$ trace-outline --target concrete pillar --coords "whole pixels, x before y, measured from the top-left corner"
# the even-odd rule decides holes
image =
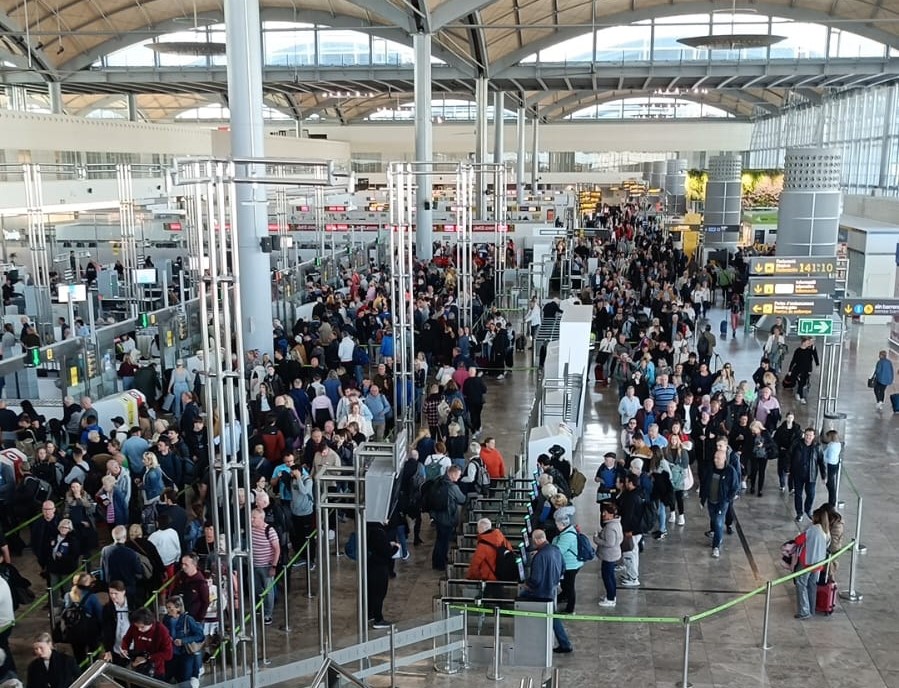
[[[741,200],[742,192],[741,174],[742,170],[741,158],[737,155],[722,155],[709,158],[708,179],[705,195],[705,209],[703,221],[704,231],[703,243],[707,246],[717,248],[734,248],[739,240],[739,231],[742,214]]]
[[[788,149],[785,154],[784,175],[784,186],[779,205],[778,228],[776,253],[780,255],[813,256],[835,256],[841,207],[840,179],[841,175],[841,157],[839,152],[830,149],[810,147]]]
[[[648,185],[650,182],[652,173],[653,163],[652,161],[646,161],[641,163],[641,177]]]
[[[126,99],[127,112],[128,120],[132,122],[137,122],[139,119],[139,114],[137,104],[136,95],[132,93],[131,94],[127,94]]]
[[[535,107],[535,115],[533,120],[532,137],[532,155],[531,178],[531,193],[536,196],[539,176],[539,115]]]
[[[415,160],[419,162],[433,162],[432,142],[431,85],[431,34],[415,34],[413,39],[415,71],[414,76],[415,120]],[[432,178],[430,174],[417,176],[416,207],[416,256],[422,260],[430,260],[433,254],[432,187]]]
[[[666,160],[658,160],[652,162],[651,174],[649,184],[651,189],[662,189],[665,184],[665,176],[667,168],[667,164]]]
[[[230,106],[230,131],[232,155],[236,158],[260,158],[264,156],[264,134],[262,74],[261,27],[258,3],[241,0],[224,0],[227,52],[228,101]],[[236,198],[240,276],[237,286],[242,314],[241,323],[245,348],[272,352],[272,317],[271,272],[269,255],[262,252],[261,239],[268,236],[268,212],[265,186],[241,184],[236,189]]]
[[[60,82],[50,81],[52,82],[48,82],[48,94],[51,114],[63,114],[63,103],[61,91],[61,86]]]
[[[685,158],[667,159],[664,186],[668,200],[667,209],[669,214],[676,215],[683,215],[686,211],[686,192],[685,185],[688,162]]]
[[[525,156],[526,152],[525,145],[526,115],[526,108],[522,106],[518,109],[517,132],[516,175],[516,197],[520,206],[524,201],[525,175]]]
[[[487,112],[489,99],[488,86],[488,80],[480,76],[475,82],[476,120],[475,163],[481,165],[488,162],[488,117]],[[487,185],[485,176],[479,171],[475,173],[474,206],[472,210],[475,218],[482,218],[486,216],[485,210],[486,206],[485,200]]]
[[[503,164],[504,142],[504,93],[498,90],[494,95],[494,137],[493,164]]]
[[[6,86],[8,105],[10,110],[23,112],[27,110],[26,93],[23,87],[17,86]]]

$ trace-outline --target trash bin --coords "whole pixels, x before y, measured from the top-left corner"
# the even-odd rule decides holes
[[[829,430],[836,430],[840,438],[840,442],[845,442],[845,435],[847,414],[838,412],[836,413],[824,414],[820,436],[823,437]]]

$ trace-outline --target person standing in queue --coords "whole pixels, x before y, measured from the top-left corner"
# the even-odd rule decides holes
[[[399,551],[400,545],[396,542],[388,540],[386,524],[374,522],[368,522],[366,528],[367,546],[368,552],[366,560],[368,618],[374,629],[389,629],[393,622],[385,620],[383,614],[383,604],[388,590],[392,560],[393,556]]]
[[[32,645],[32,651],[35,657],[28,666],[27,671],[26,688],[68,688],[73,683],[78,674],[78,669],[73,657],[55,649],[49,633],[40,633],[35,638]]]
[[[435,522],[437,532],[432,557],[432,569],[440,571],[446,570],[449,548],[457,523],[459,507],[465,504],[467,498],[458,487],[457,483],[461,475],[461,469],[457,466],[450,466],[434,488],[433,509],[431,515]]]
[[[519,599],[556,603],[557,590],[565,569],[562,552],[547,540],[546,533],[540,529],[535,529],[532,534],[533,545],[536,551],[532,558],[530,572],[519,593]],[[557,616],[553,621],[553,631],[558,643],[553,652],[565,654],[571,653],[573,649],[561,620]]]

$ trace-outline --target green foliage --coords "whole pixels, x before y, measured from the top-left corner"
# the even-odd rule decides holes
[[[744,208],[767,207],[777,207],[783,187],[783,170],[744,170],[741,177],[742,195],[742,204]],[[708,172],[697,169],[692,169],[687,172],[685,188],[688,201],[704,201],[708,176]]]

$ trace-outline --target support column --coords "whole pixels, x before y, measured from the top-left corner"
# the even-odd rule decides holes
[[[536,196],[539,174],[539,114],[535,107],[535,113],[533,122],[532,137],[532,155],[531,178],[531,193]]]
[[[63,105],[60,82],[48,82],[48,94],[51,114],[63,114]]]
[[[840,179],[841,175],[841,154],[833,149],[801,147],[788,149],[785,154],[784,173],[784,187],[779,206],[777,246],[776,254],[791,256],[834,256],[836,252],[841,205]]]
[[[504,122],[503,118],[504,110],[504,93],[498,90],[494,95],[494,137],[493,164],[502,164],[503,160],[504,146]]]
[[[431,105],[432,92],[431,79],[431,34],[415,34],[413,38],[415,68],[414,85],[415,113],[415,162],[433,162],[432,120]],[[431,260],[433,252],[432,189],[432,179],[430,173],[417,176],[416,205],[416,256],[422,260]],[[430,172],[429,164],[424,170]]]
[[[516,173],[516,196],[519,206],[519,213],[521,210],[521,206],[524,202],[525,176],[525,140],[526,118],[526,107],[523,105],[518,108],[517,133],[517,145],[516,162],[517,166]]]
[[[260,158],[264,156],[264,134],[262,76],[261,26],[259,3],[242,0],[225,0],[225,14],[227,53],[228,98],[230,113],[231,152],[234,158]],[[272,352],[272,316],[271,269],[269,255],[262,252],[261,239],[268,236],[267,199],[264,185],[238,184],[236,188],[236,214],[238,237],[238,253],[240,264],[238,287],[242,315],[240,324],[246,349]]]
[[[23,87],[17,86],[7,86],[7,92],[8,106],[10,110],[23,112],[27,110],[26,93]]]
[[[742,211],[741,199],[742,193],[741,175],[742,171],[741,158],[737,155],[722,155],[710,157],[708,167],[708,181],[706,187],[703,226],[703,245],[712,248],[724,248],[729,250],[735,248],[739,239]]]
[[[127,108],[127,112],[128,120],[132,122],[137,122],[139,118],[136,98],[135,94],[131,93],[126,96]],[[232,131],[233,133],[233,126]]]
[[[488,120],[487,111],[489,98],[488,89],[488,79],[480,76],[476,81],[476,123],[475,164],[482,165],[488,162]],[[486,218],[486,204],[485,199],[487,187],[487,182],[485,176],[479,168],[474,175],[476,180],[474,191],[475,199],[474,206],[472,210],[475,214],[475,218]]]

